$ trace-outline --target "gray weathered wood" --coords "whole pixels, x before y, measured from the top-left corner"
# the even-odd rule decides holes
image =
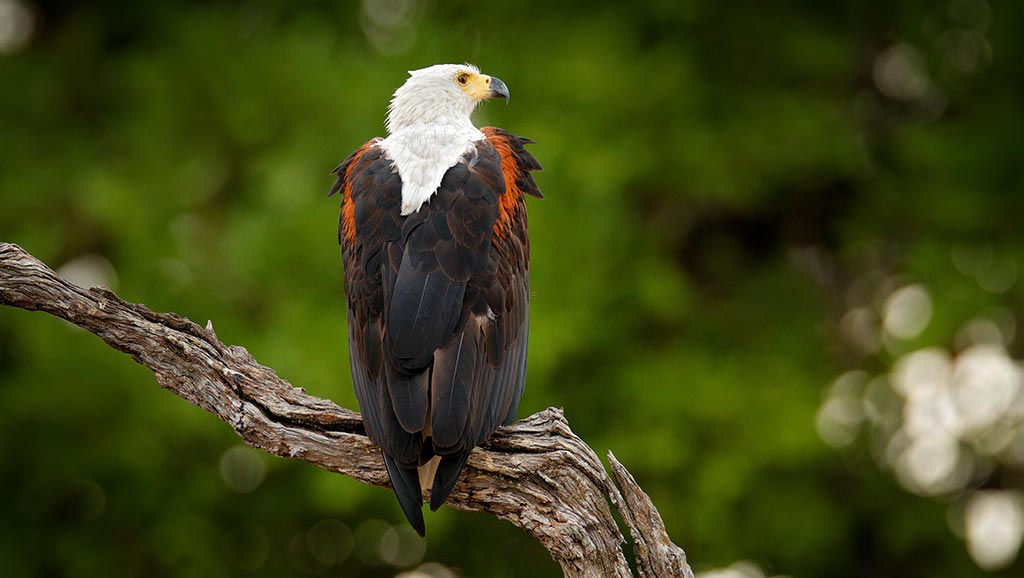
[[[633,477],[609,450],[608,455],[614,481],[620,492],[610,492],[611,501],[619,511],[633,538],[636,566],[640,577],[681,576],[688,578],[693,578],[693,574],[687,562],[685,552],[670,540],[661,517],[648,495],[644,493]]]
[[[84,289],[64,280],[17,245],[0,242],[0,304],[49,313],[88,330],[153,371],[160,385],[230,424],[247,444],[279,456],[296,458],[375,486],[390,485],[378,449],[365,435],[359,414],[290,385],[271,369],[261,365],[243,347],[226,345],[218,340],[210,324],[205,328],[172,313],[155,313],[144,306],[123,301],[106,288]],[[669,540],[659,513],[623,466],[609,454],[616,483],[612,482],[594,451],[571,431],[561,409],[549,408],[498,431],[471,456],[464,474],[446,504],[459,509],[489,513],[523,528],[541,541],[569,577],[632,577],[622,546],[624,539],[610,510],[609,499],[621,513],[632,535],[639,576],[692,576],[683,551]]]

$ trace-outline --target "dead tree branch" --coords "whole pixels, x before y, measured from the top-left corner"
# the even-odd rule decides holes
[[[257,362],[243,347],[224,345],[209,325],[205,328],[173,313],[155,313],[144,306],[125,302],[106,288],[83,289],[60,278],[55,272],[15,244],[0,243],[0,304],[48,313],[95,333],[107,343],[152,370],[160,385],[230,424],[247,444],[275,455],[301,459],[328,470],[348,475],[368,485],[387,486],[389,482],[377,447],[366,437],[359,414],[294,387]],[[486,512],[516,524],[540,540],[569,577],[633,577],[622,546],[624,539],[612,515],[610,503],[619,511],[633,539],[637,573],[643,577],[692,576],[684,551],[670,541],[659,513],[625,468],[609,453],[614,483],[592,449],[572,432],[560,409],[548,408],[497,432],[473,455],[447,503],[459,509]]]

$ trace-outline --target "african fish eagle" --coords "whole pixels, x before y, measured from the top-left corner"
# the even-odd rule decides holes
[[[367,434],[382,450],[384,462],[405,517],[420,535],[424,535],[423,490],[430,488],[430,508],[435,511],[449,496],[473,448],[501,425],[513,422],[524,387],[529,323],[529,246],[524,195],[542,196],[530,172],[542,167],[523,146],[533,142],[494,127],[475,128],[470,117],[476,105],[484,99],[510,97],[502,80],[481,73],[472,65],[445,65],[415,70],[391,98],[386,123],[387,138],[373,138],[348,157],[332,172],[338,177],[329,194],[342,193],[339,231],[347,302],[351,374]]]

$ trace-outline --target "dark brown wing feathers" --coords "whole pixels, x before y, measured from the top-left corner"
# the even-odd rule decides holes
[[[409,522],[422,534],[421,496],[415,468],[432,455],[442,456],[431,494],[431,507],[436,510],[450,494],[472,448],[484,440],[497,426],[513,421],[525,380],[529,306],[529,250],[524,194],[542,196],[530,172],[541,166],[523,147],[531,141],[494,128],[484,128],[485,137],[470,156],[447,171],[435,195],[415,213],[401,217],[401,180],[373,139],[335,168],[337,179],[329,194],[343,193],[339,233],[345,272],[353,381],[368,434],[381,447],[397,495]],[[431,434],[424,441],[427,415]]]

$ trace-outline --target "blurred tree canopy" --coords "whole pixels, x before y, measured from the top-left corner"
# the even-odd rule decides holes
[[[111,285],[122,297],[214,325],[222,340],[244,346],[291,382],[348,407],[357,407],[348,374],[336,202],[325,198],[331,168],[367,139],[382,134],[386,102],[409,70],[440,62],[473,62],[511,87],[511,105],[485,104],[475,119],[534,139],[545,201],[531,201],[533,323],[524,415],[551,405],[563,407],[576,432],[600,452],[612,448],[649,493],[698,572],[749,559],[763,573],[796,576],[1018,576],[1024,569],[1015,532],[1024,527],[1024,405],[1015,335],[1022,311],[1024,75],[1024,4],[981,0],[714,2],[707,0],[589,3],[585,8],[550,2],[432,2],[425,0],[167,2],[0,1],[0,239],[18,243],[77,283]],[[264,575],[390,576],[418,567],[434,576],[554,576],[559,569],[529,537],[499,520],[446,509],[429,516],[426,543],[410,535],[389,492],[242,447],[228,427],[156,387],[152,375],[92,336],[39,314],[2,308],[0,315],[0,563],[8,576],[173,576]],[[1002,399],[983,388],[971,408],[988,402],[989,429],[943,425],[944,447],[915,449],[913,412],[940,397],[911,395],[919,367],[946,367],[981,346],[994,353],[974,365],[1003,369]],[[991,512],[991,533],[976,533],[971,512]],[[977,548],[1006,541],[1001,559]],[[1007,498],[984,511],[976,496]]]

